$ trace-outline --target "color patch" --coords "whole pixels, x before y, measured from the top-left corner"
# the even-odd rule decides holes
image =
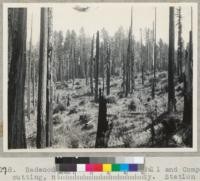
[[[125,172],[129,171],[129,165],[127,164],[120,164],[120,171]]]
[[[75,164],[60,164],[59,167],[59,171],[68,172],[76,172],[77,170],[77,165]]]
[[[119,172],[120,170],[120,164],[112,164],[112,171],[115,172]]]
[[[86,171],[88,172],[92,172],[93,170],[93,164],[86,164]]]
[[[56,169],[57,171],[66,172],[136,172],[144,170],[144,158],[142,157],[116,157],[118,158],[110,157],[112,158],[106,157],[58,157],[55,159]]]
[[[129,164],[129,171],[134,172],[135,170],[135,173],[138,169],[138,165],[136,164]]]
[[[112,165],[110,164],[103,164],[103,172],[111,172]]]
[[[86,167],[85,164],[77,164],[77,172],[85,172],[86,171]]]
[[[138,164],[138,171],[144,170],[144,164]]]
[[[93,167],[93,171],[96,172],[102,172],[103,168],[102,164],[94,164]]]

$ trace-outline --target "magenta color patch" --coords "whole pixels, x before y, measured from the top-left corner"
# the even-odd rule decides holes
[[[93,165],[91,164],[86,164],[86,172],[92,172],[93,170]]]

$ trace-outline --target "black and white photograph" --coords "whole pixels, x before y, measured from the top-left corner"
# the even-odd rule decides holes
[[[197,7],[190,3],[185,4],[177,3],[166,4],[162,3],[73,3],[42,4],[38,3],[17,5],[11,3],[4,6],[4,64],[6,68],[4,72],[4,103],[6,107],[4,111],[5,120],[4,125],[4,149],[8,150],[60,150],[88,150],[92,149],[97,151],[116,150],[128,151],[144,149],[148,151],[171,149],[175,151],[182,149],[192,149],[196,146],[197,118],[197,13]]]

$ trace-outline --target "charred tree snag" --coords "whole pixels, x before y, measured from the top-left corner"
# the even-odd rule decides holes
[[[53,97],[53,76],[52,67],[53,69],[52,60],[53,42],[53,30],[52,13],[52,9],[50,8],[48,8],[48,34],[47,51],[48,55],[47,56],[47,93],[46,112],[47,110],[46,125],[46,145],[47,147],[52,145],[53,124],[53,107],[52,109],[53,99],[52,101]]]
[[[31,59],[32,43],[32,18],[31,20],[31,32],[29,46],[28,58],[27,71],[27,116],[29,121],[30,121],[31,105]]]
[[[192,8],[191,11],[191,30],[189,34],[189,48],[188,52],[186,52],[185,68],[184,79],[184,107],[183,118],[183,122],[186,126],[190,125],[192,129],[193,121],[193,84],[193,48],[192,25]],[[192,139],[193,132],[191,128],[191,134],[188,135],[189,140],[186,142],[188,142],[190,146],[192,146],[193,138]],[[191,137],[191,141],[190,139],[189,137]]]
[[[98,102],[98,85],[99,71],[99,31],[97,31],[96,44],[96,50],[95,65],[95,102]]]
[[[108,123],[107,116],[107,103],[105,98],[100,89],[99,92],[99,108],[98,123],[96,139],[95,148],[106,148],[108,147],[108,143],[110,134],[112,128],[111,127]]]
[[[169,52],[168,57],[169,55],[168,72],[168,112],[174,112],[176,109],[175,97],[174,82],[174,41],[175,43],[174,38],[174,7],[170,7],[169,20]]]
[[[107,76],[106,77],[106,81],[107,95],[111,94],[110,93],[110,57],[111,51],[110,53],[111,49],[110,51],[110,45],[108,45],[107,50],[107,61],[106,66],[107,64],[106,68],[106,72]]]
[[[181,8],[180,6],[177,10],[178,24],[177,23],[178,27],[178,43],[177,58],[177,70],[178,70],[177,72],[179,77],[182,78],[183,74],[182,67],[183,51],[183,46],[182,31],[182,19]]]
[[[91,44],[91,50],[90,65],[90,72],[89,70],[90,74],[90,85],[91,93],[93,96],[93,53],[94,49],[93,51],[94,41],[94,36],[93,36]]]
[[[37,121],[37,140],[36,142],[37,148],[42,148],[46,147],[46,117],[47,119],[46,111],[47,93],[46,95],[47,85],[47,51],[48,31],[48,8],[41,8],[41,14],[40,33],[40,39],[39,66],[39,74],[38,93],[38,102]]]

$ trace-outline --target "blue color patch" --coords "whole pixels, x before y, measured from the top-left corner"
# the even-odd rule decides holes
[[[134,171],[138,171],[138,165],[136,164],[129,164],[129,171],[134,172]]]

